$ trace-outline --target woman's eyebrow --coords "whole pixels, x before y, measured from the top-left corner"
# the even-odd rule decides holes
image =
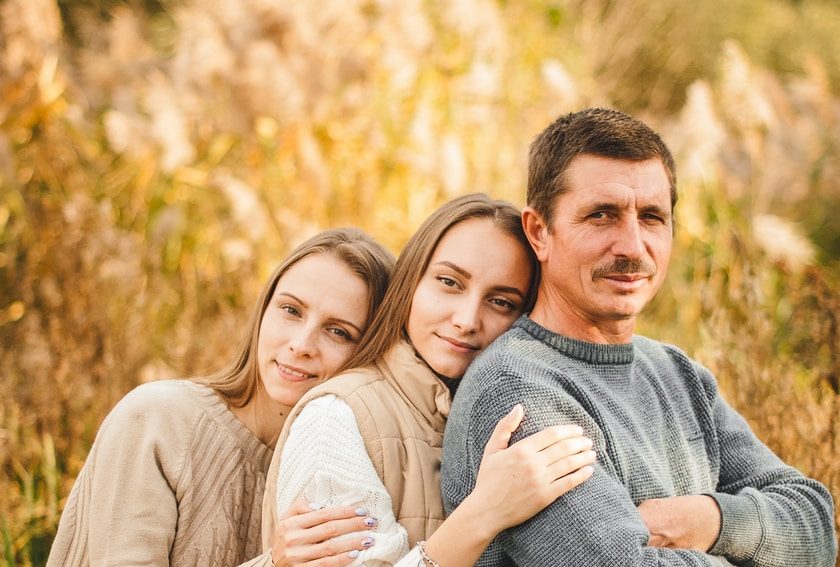
[[[440,261],[435,263],[434,265],[443,265],[448,267],[457,272],[465,278],[470,279],[472,278],[472,274],[463,268],[449,261]]]
[[[308,304],[302,300],[298,297],[291,293],[286,291],[277,291],[274,296],[285,296],[290,298],[299,303],[304,307],[308,307]]]

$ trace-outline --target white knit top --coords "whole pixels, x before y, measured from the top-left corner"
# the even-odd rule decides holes
[[[423,563],[418,548],[409,551],[407,532],[394,518],[391,498],[376,471],[368,455],[352,409],[341,399],[333,395],[324,395],[309,402],[292,424],[288,438],[283,447],[277,489],[277,510],[281,515],[298,497],[326,506],[360,506],[366,508],[368,515],[378,519],[378,526],[372,530],[343,537],[363,538],[369,535],[375,539],[375,545],[362,552],[352,565],[378,566],[393,565],[400,567],[422,567]]]

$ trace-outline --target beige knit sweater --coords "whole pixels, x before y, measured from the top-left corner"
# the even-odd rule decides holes
[[[247,561],[249,566],[271,566],[269,554],[260,555],[260,519],[265,477],[272,453],[233,414],[211,388],[188,381],[160,381],[139,386],[120,401],[103,422],[93,446],[68,498],[48,561],[48,566],[127,565],[206,565],[233,566]]]

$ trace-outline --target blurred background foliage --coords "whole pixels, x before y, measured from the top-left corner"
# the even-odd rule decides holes
[[[830,0],[621,0],[339,0],[280,2],[273,0],[0,0],[0,415],[0,556],[10,565],[43,565],[67,493],[86,456],[99,422],[118,399],[140,381],[209,372],[224,361],[265,276],[290,247],[323,227],[357,224],[396,251],[436,205],[458,194],[480,190],[522,204],[528,141],[557,115],[594,104],[631,111],[662,132],[676,154],[681,182],[675,253],[668,284],[644,316],[641,332],[680,345],[715,371],[726,396],[781,457],[840,492],[840,223],[835,219],[840,202],[840,6]]]

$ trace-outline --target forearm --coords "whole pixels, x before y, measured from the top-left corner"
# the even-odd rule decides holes
[[[616,567],[655,567],[675,566],[694,567],[726,564],[716,558],[696,550],[656,548],[648,545],[650,535],[631,501],[623,499],[620,488],[612,484],[611,479],[606,479],[597,471],[592,479],[554,504],[532,520],[504,532],[496,541],[502,552],[520,566],[556,565],[608,565]]]
[[[707,372],[714,411],[715,426],[718,434],[720,451],[720,477],[716,492],[710,494],[717,502],[721,510],[722,523],[720,536],[712,551],[738,562],[749,561],[759,567],[770,567],[780,565],[797,565],[821,567],[832,567],[835,562],[837,547],[834,525],[834,506],[831,496],[823,485],[785,464],[753,434],[745,420],[726,403],[717,392],[712,378]]]
[[[736,562],[750,561],[758,567],[771,567],[791,565],[822,567],[833,567],[836,559],[837,547],[833,525],[833,509],[830,496],[821,485],[803,478],[801,483],[776,485],[762,489],[746,488],[735,494],[721,493],[712,494],[722,511],[721,533],[711,552],[725,556]]]

